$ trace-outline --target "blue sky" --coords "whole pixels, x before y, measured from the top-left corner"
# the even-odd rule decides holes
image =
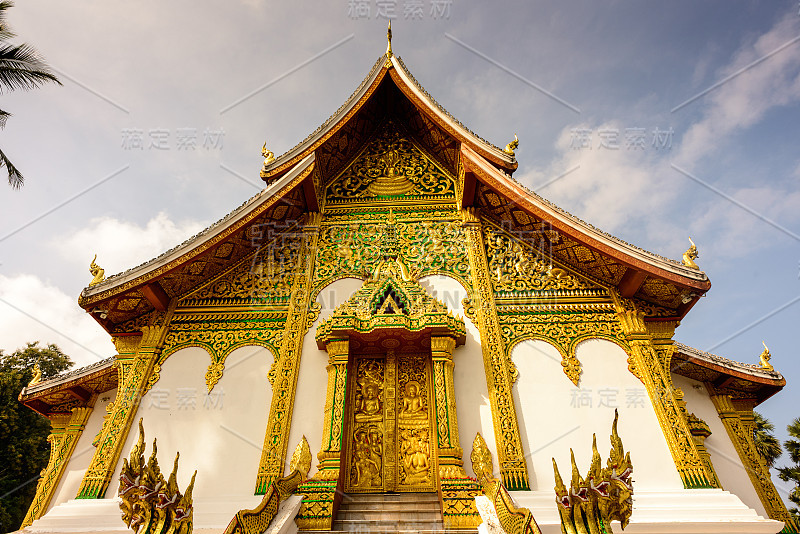
[[[756,363],[764,339],[789,386],[760,408],[775,424],[783,440],[785,425],[800,414],[800,370],[794,334],[800,319],[800,5],[797,1],[734,2],[440,2],[446,13],[431,14],[434,0],[422,0],[422,17],[403,17],[413,0],[382,3],[395,9],[393,48],[424,87],[447,109],[477,134],[502,147],[518,133],[518,180],[591,224],[643,248],[679,260],[691,235],[700,250],[699,263],[714,285],[676,332],[678,341],[743,362]],[[348,0],[220,4],[184,1],[123,3],[76,0],[69,4],[24,0],[7,14],[20,39],[35,45],[57,71],[64,85],[3,95],[3,108],[15,114],[0,133],[2,148],[28,179],[20,192],[5,187],[0,196],[0,346],[11,351],[30,339],[58,343],[82,365],[113,353],[106,335],[76,305],[77,294],[89,282],[88,265],[94,254],[109,275],[148,260],[228,213],[258,190],[263,141],[278,155],[297,144],[340,106],[385,49],[385,21],[378,13],[381,2],[371,0],[369,17],[356,14]],[[626,147],[626,136],[643,130],[646,138],[641,148]],[[195,130],[195,150],[180,150],[179,137]],[[144,148],[130,148],[130,131],[142,130]],[[148,145],[166,131],[164,149]],[[600,145],[616,138],[618,150]],[[657,128],[662,142],[651,142]]]

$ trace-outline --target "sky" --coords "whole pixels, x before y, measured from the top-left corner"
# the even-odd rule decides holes
[[[58,344],[80,366],[115,354],[108,335],[76,305],[79,292],[92,279],[87,269],[94,255],[108,276],[147,261],[218,220],[260,190],[261,147],[264,142],[278,156],[306,137],[347,99],[386,48],[386,14],[393,18],[393,49],[428,92],[471,130],[499,147],[519,135],[517,180],[574,215],[628,242],[677,261],[693,239],[700,251],[699,264],[712,280],[712,288],[676,330],[675,340],[742,362],[757,363],[764,339],[788,387],[757,408],[775,424],[778,438],[786,439],[785,426],[800,415],[800,367],[796,339],[800,316],[800,20],[798,0],[765,2],[724,1],[492,2],[449,0],[239,2],[75,0],[69,3],[25,0],[7,12],[18,41],[35,45],[63,83],[28,92],[2,93],[2,109],[13,114],[0,134],[0,147],[26,177],[22,190],[0,186],[0,349],[10,352],[30,341]]]

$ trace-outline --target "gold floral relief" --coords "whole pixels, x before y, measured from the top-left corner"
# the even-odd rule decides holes
[[[553,264],[550,238],[546,232],[529,232],[516,238],[492,226],[487,225],[485,238],[490,274],[494,290],[503,292],[588,289],[596,286]]]
[[[433,196],[443,196],[455,197],[455,179],[445,172],[406,136],[402,134],[398,126],[388,120],[382,127],[378,134],[348,168],[326,188],[326,205],[333,205],[368,200],[416,200]]]

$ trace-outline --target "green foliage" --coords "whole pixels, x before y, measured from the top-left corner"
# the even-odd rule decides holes
[[[34,89],[47,82],[60,83],[45,62],[31,46],[26,44],[15,44],[8,43],[15,35],[10,29],[6,19],[6,11],[14,5],[9,1],[0,1],[0,93],[21,89],[26,90]],[[5,166],[8,173],[8,182],[11,187],[17,189],[22,186],[24,179],[21,173],[0,149],[0,167]],[[4,128],[10,113],[0,110],[0,128]]]
[[[793,465],[779,469],[779,478],[784,481],[793,483],[794,487],[789,495],[789,500],[796,505],[800,507],[800,418],[796,418],[791,424],[787,426],[787,431],[792,439],[784,441],[784,447]],[[800,514],[797,507],[790,510],[796,521],[800,521]]]
[[[27,385],[33,376],[33,367],[38,361],[44,380],[68,369],[73,363],[54,343],[42,348],[35,341],[9,355],[0,350],[0,504],[0,532],[14,531],[19,527],[35,494],[37,479],[48,461],[50,449],[47,439],[50,431],[50,424],[48,420],[20,403],[18,397],[23,387]]]
[[[753,431],[753,437],[756,448],[760,454],[766,461],[768,466],[772,467],[782,453],[782,449],[779,441],[774,434],[774,426],[771,422],[758,412],[754,412],[755,425]]]

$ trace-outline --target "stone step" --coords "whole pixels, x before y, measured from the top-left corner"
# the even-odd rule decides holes
[[[336,519],[341,520],[388,520],[401,519],[405,520],[441,522],[441,514],[438,510],[402,510],[392,511],[384,509],[358,509],[348,508],[346,509],[340,509]]]
[[[427,529],[404,529],[393,528],[377,529],[366,529],[358,531],[363,534],[378,533],[383,534],[387,533],[410,534],[476,534],[478,529],[442,529],[444,528],[425,530]],[[301,530],[297,532],[305,534],[349,534],[353,531],[337,530],[327,530],[323,531],[315,530]]]
[[[343,502],[339,510],[367,511],[370,510],[385,510],[389,512],[404,512],[408,511],[425,512],[431,512],[440,513],[440,506],[438,502],[411,503],[395,502],[358,501],[349,503]]]
[[[400,519],[395,518],[391,519],[338,519],[332,523],[334,530],[342,530],[363,532],[367,530],[383,530],[387,529],[398,530],[441,530],[445,528],[441,520],[432,521],[429,519]]]

